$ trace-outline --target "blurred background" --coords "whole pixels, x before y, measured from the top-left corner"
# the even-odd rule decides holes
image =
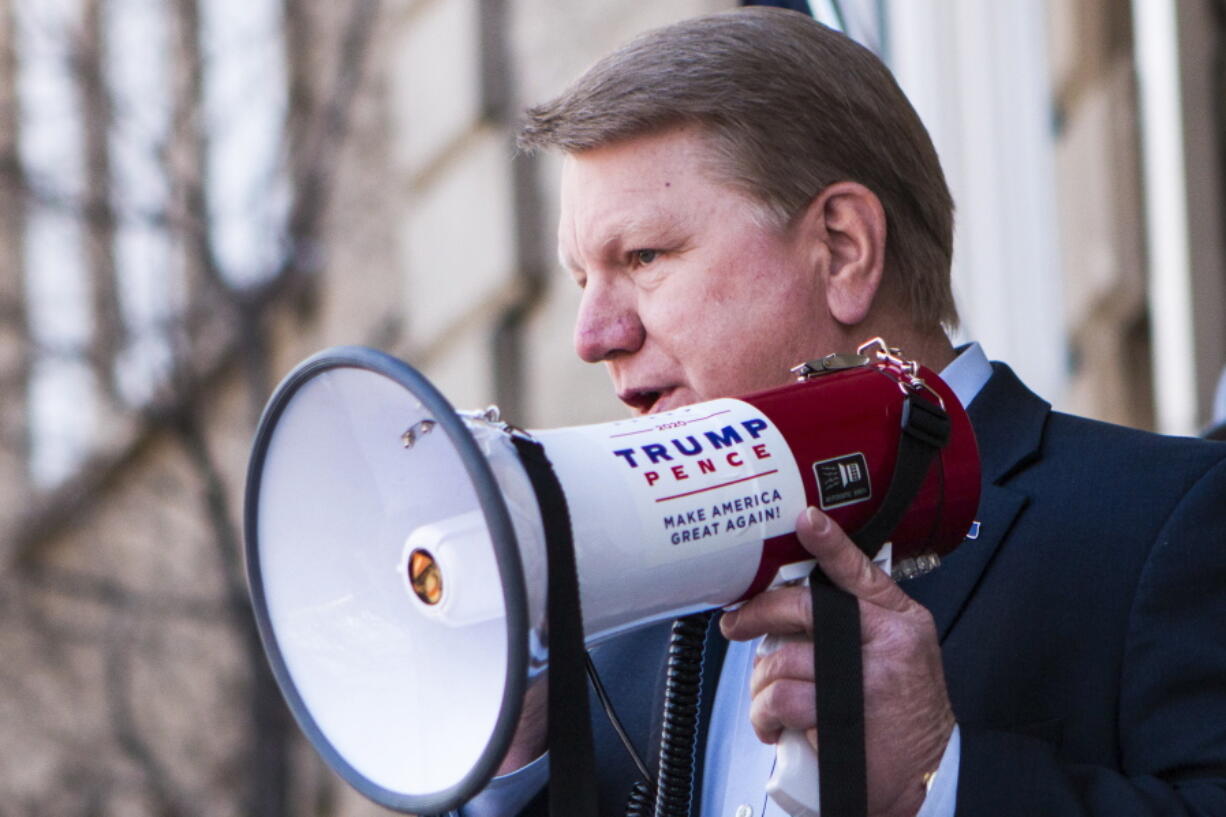
[[[250,616],[241,552],[242,489],[250,441],[265,399],[298,360],[330,344],[376,345],[417,365],[461,408],[496,402],[517,425],[548,427],[620,417],[601,370],[575,360],[568,339],[578,292],[555,267],[557,157],[513,158],[514,123],[521,108],[555,94],[596,58],[645,28],[737,4],[725,0],[0,0],[0,815],[354,815],[379,813],[334,778],[299,736],[268,673]],[[933,133],[959,207],[955,278],[965,338],[977,339],[1059,408],[1166,433],[1200,434],[1215,421],[1215,391],[1226,353],[1226,0],[822,0],[812,10],[877,51],[891,66]]]

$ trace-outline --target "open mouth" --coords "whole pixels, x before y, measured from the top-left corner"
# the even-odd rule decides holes
[[[656,410],[661,400],[671,389],[662,389],[658,390],[648,389],[634,390],[619,395],[620,400],[638,414],[649,414]]]

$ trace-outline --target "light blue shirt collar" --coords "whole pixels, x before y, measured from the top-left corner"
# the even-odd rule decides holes
[[[963,348],[961,352],[940,372],[940,376],[951,389],[964,407],[969,406],[992,375],[992,367],[979,343],[973,342]]]

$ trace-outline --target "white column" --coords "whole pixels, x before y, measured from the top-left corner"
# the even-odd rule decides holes
[[[1132,8],[1140,103],[1145,222],[1148,247],[1148,283],[1156,424],[1159,432],[1192,434],[1197,425],[1194,319],[1193,314],[1184,141],[1175,3],[1171,0],[1134,0]]]
[[[1046,13],[1042,0],[892,0],[887,7],[889,61],[900,83],[929,129],[940,155],[957,206],[953,280],[963,325],[957,337],[981,341],[990,357],[1007,361],[1037,393],[1059,406],[1067,384],[1067,355],[1055,216],[1054,157],[1045,30]]]

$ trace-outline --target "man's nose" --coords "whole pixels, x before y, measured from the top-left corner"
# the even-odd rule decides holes
[[[589,281],[581,300],[574,332],[575,351],[582,360],[592,363],[603,361],[620,353],[633,353],[641,347],[645,337],[645,330],[636,309],[633,289],[624,282],[603,282]]]

